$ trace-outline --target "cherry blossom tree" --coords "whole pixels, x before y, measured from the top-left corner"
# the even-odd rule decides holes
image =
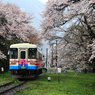
[[[19,38],[23,40],[24,41],[28,41],[28,38],[27,37],[29,36],[30,28],[29,24],[30,20],[34,19],[33,18],[32,15],[29,14],[25,12],[21,12],[20,8],[18,6],[10,4],[11,3],[6,4],[2,4],[1,8],[0,9],[1,15],[2,13],[2,18],[5,18],[3,20],[5,19],[5,23],[4,24],[4,20],[3,23],[0,28],[1,31],[0,34],[1,35],[4,37],[7,37],[8,39],[12,39],[16,37],[16,38],[20,39]]]
[[[41,33],[40,30],[36,30],[35,28],[31,28],[34,30],[30,33],[29,40],[29,42],[33,44],[37,44],[38,46],[42,46],[43,45],[41,41],[42,41],[43,38]]]
[[[91,53],[90,53],[88,48],[87,47],[88,43],[92,41],[91,40],[90,37],[88,33],[82,33],[85,31],[81,29],[82,27],[79,28],[79,25],[77,30],[77,28],[73,28],[76,26],[72,26],[72,27],[68,29],[68,30],[65,34],[62,41],[60,42],[58,48],[59,46],[59,61],[63,60],[62,61],[61,63],[66,63],[64,64],[70,65],[70,67],[74,68],[78,67],[82,67],[81,68],[88,64],[88,60],[90,56]],[[86,38],[85,36],[86,34]],[[66,61],[67,59],[67,63]],[[61,52],[63,53],[60,53]]]
[[[74,20],[75,18],[77,22],[78,21],[82,21],[84,19],[86,21],[86,15],[87,17],[89,13],[89,16],[92,14],[94,5],[94,0],[63,0],[65,1],[61,0],[49,0],[47,3],[46,8],[42,15],[45,19],[43,20],[42,25],[41,25],[44,32],[51,32],[62,31],[60,32],[64,31],[62,26],[66,24],[67,23],[71,23],[70,21]],[[56,29],[58,28],[59,30]],[[86,23],[88,22],[84,22]]]
[[[88,62],[89,59],[91,55],[91,51],[88,49],[88,45],[93,42],[93,39],[95,39],[95,20],[94,22],[95,16],[95,0],[60,0],[48,0],[47,5],[46,3],[46,8],[42,14],[42,15],[44,19],[41,26],[42,26],[43,31],[45,35],[45,38],[49,40],[49,42],[51,38],[55,38],[53,40],[57,38],[57,39],[60,38],[60,43],[58,44],[59,50],[59,62],[63,64],[71,64],[71,65],[76,67],[77,64],[82,67],[86,67],[85,66]],[[59,38],[57,34],[60,32],[63,33],[63,37],[62,34]],[[69,28],[65,29],[65,28],[67,24]]]

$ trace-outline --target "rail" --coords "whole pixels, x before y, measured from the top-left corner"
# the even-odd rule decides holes
[[[26,83],[27,82],[14,83],[15,82],[11,82],[1,85],[0,86],[0,95],[6,95],[8,94],[7,93],[16,88],[17,88]],[[6,94],[5,94],[5,93],[6,93]]]

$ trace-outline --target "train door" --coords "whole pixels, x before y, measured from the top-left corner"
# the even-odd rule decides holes
[[[26,59],[26,51],[20,51],[20,60],[25,59]]]
[[[19,52],[19,67],[22,69],[27,69],[28,65],[27,60],[27,49],[20,49]]]

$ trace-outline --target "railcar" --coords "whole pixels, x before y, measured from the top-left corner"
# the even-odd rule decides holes
[[[13,78],[19,78],[17,79],[24,78],[31,78],[36,76],[42,73],[42,69],[44,66],[44,62],[43,64],[44,60],[44,57],[42,51],[34,44],[25,43],[22,43],[18,44],[13,44],[10,46],[9,55],[9,69],[11,72]]]

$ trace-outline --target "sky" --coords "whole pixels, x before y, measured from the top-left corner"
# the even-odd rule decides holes
[[[48,0],[38,0],[45,4]]]

